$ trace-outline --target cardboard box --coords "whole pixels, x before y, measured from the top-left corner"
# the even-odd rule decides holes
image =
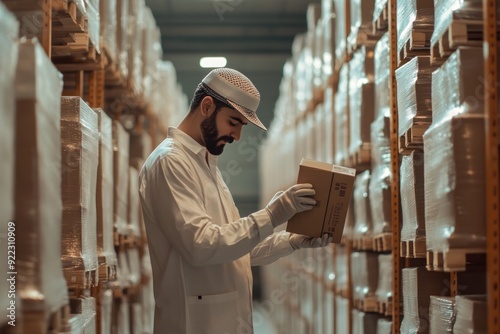
[[[320,237],[326,233],[331,235],[334,243],[340,243],[349,205],[351,200],[355,175],[355,169],[338,166],[322,162],[306,159],[302,159],[299,169],[299,173],[297,183],[308,183],[312,184],[315,191],[314,198],[317,202],[316,206],[311,210],[299,213],[295,215],[288,221],[286,231],[314,237]]]

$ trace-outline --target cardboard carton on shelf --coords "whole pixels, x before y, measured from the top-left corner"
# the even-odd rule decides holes
[[[351,200],[355,176],[355,169],[334,165],[327,163],[306,159],[302,159],[299,169],[299,173],[297,183],[308,183],[312,184],[315,191],[314,199],[318,202],[312,209],[295,215],[288,221],[286,231],[314,237],[320,237],[326,233],[331,234],[333,243],[340,243],[349,205]]]

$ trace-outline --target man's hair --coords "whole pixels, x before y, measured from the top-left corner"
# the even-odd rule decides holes
[[[201,82],[197,87],[196,91],[194,93],[190,106],[190,112],[193,112],[200,104],[204,97],[208,96],[212,97],[216,106],[216,110],[217,110],[223,107],[234,109],[227,101],[226,99],[214,91],[206,85]]]

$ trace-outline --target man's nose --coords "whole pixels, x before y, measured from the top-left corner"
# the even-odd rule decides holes
[[[241,128],[237,130],[235,130],[231,133],[231,137],[236,141],[240,141],[239,140],[241,136]]]

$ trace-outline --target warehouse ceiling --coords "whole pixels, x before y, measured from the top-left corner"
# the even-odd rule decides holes
[[[169,53],[183,53],[194,52],[219,53],[223,52],[240,53],[258,53],[262,54],[289,53],[294,35],[306,30],[306,10],[308,3],[316,1],[292,0],[166,0],[147,0],[148,6],[152,9],[158,24],[161,28],[163,39],[164,50]]]

